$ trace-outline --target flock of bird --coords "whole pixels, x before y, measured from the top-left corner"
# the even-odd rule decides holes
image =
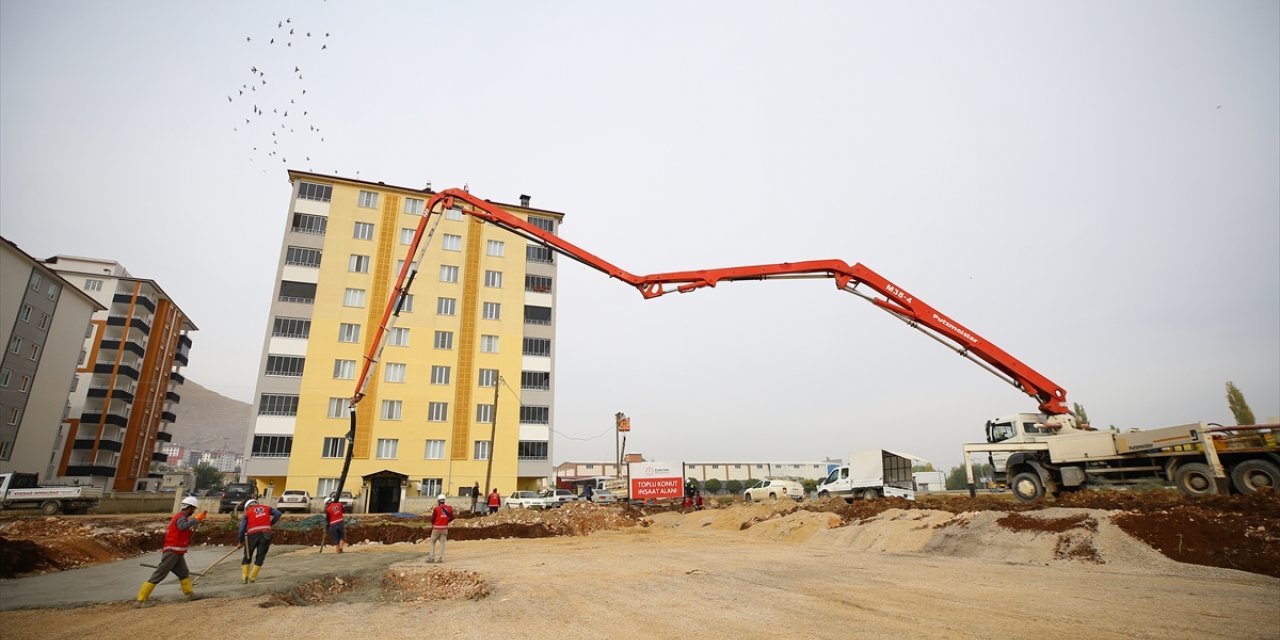
[[[295,24],[291,17],[278,21],[277,28],[265,37],[245,36],[245,46],[265,48],[261,60],[247,69],[248,78],[226,97],[237,113],[232,132],[248,138],[249,162],[279,162],[288,165],[287,153],[294,153],[296,165],[303,157],[308,164],[312,159],[308,149],[325,142],[324,132],[318,127],[311,102],[315,95],[309,95],[304,83],[303,57],[310,53],[328,53],[331,33],[306,30]]]

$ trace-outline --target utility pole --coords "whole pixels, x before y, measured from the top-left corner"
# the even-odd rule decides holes
[[[485,496],[491,491],[491,481],[494,452],[494,447],[498,414],[498,409],[499,391],[504,379],[499,375],[495,383],[495,387],[491,429],[491,433],[489,441],[488,463],[486,473]]]
[[[623,452],[621,440],[623,432],[630,432],[630,419],[622,412],[615,413],[615,477],[622,478],[622,458]]]

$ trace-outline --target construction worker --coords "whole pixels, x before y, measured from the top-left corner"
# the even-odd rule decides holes
[[[498,512],[500,505],[500,495],[496,487],[494,487],[488,496],[487,501],[489,509],[489,513],[493,514]]]
[[[338,553],[343,553],[345,545],[344,533],[345,521],[343,504],[332,496],[328,496],[325,501],[325,511],[328,529],[330,535],[333,540]]]
[[[243,547],[245,551],[242,561],[242,579],[245,584],[255,582],[263,564],[272,539],[272,527],[283,515],[279,510],[259,503],[254,499],[248,499],[244,504],[244,514],[241,519],[238,534],[238,548]]]
[[[194,531],[207,515],[207,510],[194,514],[198,504],[198,499],[189,495],[181,501],[182,507],[178,513],[173,516],[163,539],[162,559],[149,579],[142,584],[136,598],[136,606],[141,607],[146,606],[149,597],[155,587],[159,583],[171,572],[179,576],[181,591],[189,599],[194,597],[193,584],[185,558],[191,537]]]
[[[449,525],[455,516],[453,508],[446,504],[446,497],[443,493],[437,496],[438,504],[433,510],[431,516],[432,526],[432,532],[430,538],[430,552],[426,562],[443,563]],[[439,556],[436,555],[436,546],[438,540],[440,547]]]

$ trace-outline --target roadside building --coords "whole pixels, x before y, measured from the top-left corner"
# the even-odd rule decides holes
[[[77,362],[92,315],[106,307],[8,240],[0,237],[0,344],[7,345],[0,359],[0,472],[36,473],[42,483],[57,476],[59,452],[67,435],[64,420],[68,410],[68,394],[75,390]]]
[[[168,461],[168,455],[159,448],[173,440],[168,428],[177,419],[173,409],[181,398],[178,392],[185,379],[179,370],[189,363],[190,333],[197,328],[155,280],[134,277],[117,261],[59,255],[43,261],[46,266],[99,303],[101,309],[93,315],[91,331],[73,341],[80,354],[75,388],[69,396],[70,410],[66,421],[67,441],[60,454],[57,475],[65,480],[117,491],[155,490],[163,477],[158,466]]]
[[[373,511],[398,511],[404,498],[441,493],[455,495],[477,483],[501,490],[533,489],[551,477],[556,265],[552,251],[452,209],[444,213],[421,264],[411,295],[407,297],[358,407],[351,469],[344,489],[360,496],[359,507]],[[347,451],[348,407],[362,363],[432,191],[290,170],[291,195],[281,223],[283,234],[255,394],[257,407],[242,476],[257,483],[264,496],[294,488],[325,496],[335,489]],[[547,231],[557,232],[562,213],[531,208],[525,195],[519,205],[499,205]]]

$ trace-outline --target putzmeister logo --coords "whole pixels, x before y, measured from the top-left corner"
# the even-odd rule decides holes
[[[933,318],[938,322],[967,340],[974,344],[976,344],[979,340],[974,336],[964,329],[935,313],[934,313]]]

